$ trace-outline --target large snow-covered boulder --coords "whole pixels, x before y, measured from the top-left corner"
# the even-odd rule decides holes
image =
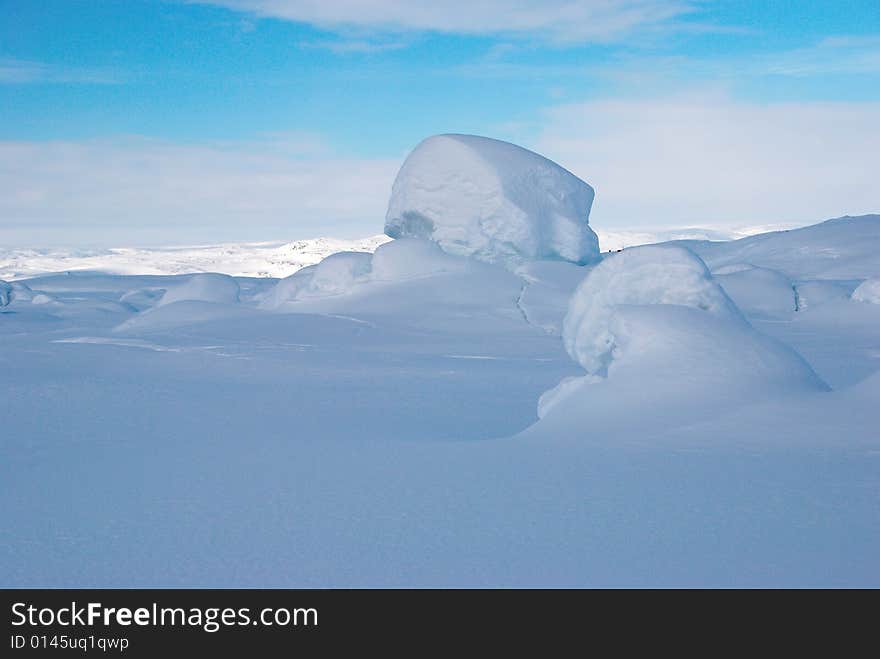
[[[225,274],[207,273],[189,275],[182,283],[169,287],[156,305],[162,306],[181,301],[196,301],[218,303],[238,303],[240,290],[235,279]]]
[[[876,304],[880,304],[880,278],[876,279],[869,279],[860,284],[852,293],[852,299],[856,301]]]
[[[540,398],[539,416],[567,419],[575,426],[604,419],[603,424],[634,423],[629,417],[635,410],[659,424],[675,424],[779,396],[828,389],[805,360],[791,348],[756,331],[712,277],[704,263],[688,249],[672,246],[649,246],[630,249],[610,257],[591,270],[574,293],[563,326],[563,340],[568,353],[588,371],[586,377],[566,379]]]
[[[429,238],[451,254],[470,256],[489,262],[510,264],[530,260],[561,260],[582,264],[597,260],[599,255],[598,239],[587,223],[595,191],[589,185],[555,163],[533,152],[506,142],[479,136],[450,134],[430,137],[419,144],[406,159],[395,180],[386,218],[385,233],[394,238]]]
[[[618,346],[618,329],[615,325],[618,308],[625,305],[675,305],[699,309],[715,316],[739,321],[742,317],[735,305],[715,281],[699,257],[682,247],[647,246],[630,249],[610,257],[594,268],[573,293],[563,324],[563,335],[566,351],[590,373],[604,376]]]

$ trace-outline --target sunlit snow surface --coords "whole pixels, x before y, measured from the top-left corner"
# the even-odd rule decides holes
[[[880,585],[880,305],[851,297],[862,282],[880,277],[880,218],[873,215],[726,243],[690,241],[683,244],[706,262],[710,276],[676,244],[659,257],[606,256],[602,305],[577,316],[575,336],[595,337],[607,329],[614,337],[602,359],[606,368],[589,373],[567,353],[563,341],[570,298],[592,269],[554,261],[507,269],[439,253],[420,241],[383,247],[377,257],[342,257],[280,283],[270,278],[75,272],[26,278],[37,257],[4,265],[6,306],[0,307],[0,507],[0,586],[289,586]],[[688,273],[645,295],[633,268],[662,269],[667,257]],[[538,400],[564,380],[574,384],[538,418]],[[734,306],[718,314],[709,303],[726,296]]]

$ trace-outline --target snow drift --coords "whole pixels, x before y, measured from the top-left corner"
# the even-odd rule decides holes
[[[168,288],[157,304],[158,307],[181,301],[193,301],[223,303],[229,304],[239,302],[239,285],[234,278],[227,275],[214,273],[210,274],[194,274],[187,277],[182,283]]]
[[[467,267],[466,259],[448,254],[440,249],[437,244],[424,239],[400,238],[381,245],[376,250],[372,258],[371,278],[376,281],[397,281],[446,273],[463,273]]]
[[[370,272],[372,255],[368,253],[354,252],[340,252],[329,256],[313,266],[309,266],[280,281],[264,298],[261,305],[265,308],[276,308],[288,302],[311,298],[341,295],[349,291],[358,282],[363,280]]]
[[[765,317],[770,318],[784,316],[797,310],[797,300],[792,282],[784,275],[776,270],[744,264],[721,267],[713,273],[716,280],[733,300],[739,309],[748,316]]]
[[[735,305],[712,278],[706,267],[696,255],[682,248],[649,246],[627,250],[608,258],[590,272],[576,290],[570,302],[563,326],[563,336],[566,350],[589,374],[606,375],[624,329],[618,326],[618,309],[624,305],[674,305],[696,308],[721,318],[738,321],[743,320]]]
[[[852,299],[856,301],[876,304],[880,304],[880,279],[868,279],[859,285],[852,293]]]
[[[0,279],[0,307],[7,306],[11,301],[13,296],[12,287],[10,284]]]
[[[724,266],[746,263],[779,271],[793,281],[819,279],[860,279],[880,277],[880,261],[876,258],[880,250],[880,215],[848,216],[797,229],[757,234],[734,241],[682,241],[683,244],[699,255],[713,272]]]
[[[479,136],[448,134],[427,138],[412,151],[402,166],[394,183],[386,218],[385,233],[394,238],[425,238],[436,242],[448,253],[471,256],[489,262],[507,263],[541,259],[562,260],[582,264],[596,260],[599,254],[598,239],[587,223],[595,192],[589,185],[555,163],[535,153],[509,143]]]
[[[608,258],[590,272],[573,295],[563,326],[563,339],[567,351],[589,374],[584,378],[567,378],[539,400],[539,414],[543,417],[558,406],[578,421],[574,427],[590,416],[628,418],[636,407],[657,423],[681,424],[700,414],[774,396],[822,390],[826,387],[805,361],[792,349],[754,330],[694,253],[674,245],[634,248]]]

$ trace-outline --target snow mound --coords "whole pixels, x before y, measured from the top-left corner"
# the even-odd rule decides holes
[[[814,308],[830,302],[850,299],[852,287],[833,281],[812,280],[795,284],[798,308],[801,311]]]
[[[189,275],[181,284],[168,288],[157,304],[158,307],[181,301],[196,301],[220,303],[237,303],[239,299],[239,285],[233,278],[227,275],[213,273],[205,274],[199,274]]]
[[[0,279],[0,307],[6,306],[12,301],[13,297],[13,291],[12,286],[8,283]]]
[[[144,289],[136,289],[123,293],[119,298],[119,302],[129,306],[136,311],[141,311],[149,308],[155,305],[158,301],[162,299],[163,293],[160,289],[152,289],[146,288]]]
[[[601,436],[606,433],[634,434],[683,426],[747,406],[829,390],[827,386],[800,355],[784,344],[754,330],[746,320],[724,313],[715,313],[698,307],[669,304],[620,305],[606,324],[615,344],[615,355],[606,377],[589,374],[580,378],[567,378],[541,396],[538,406],[539,424],[550,421],[549,436],[584,435]]]
[[[683,244],[699,255],[714,273],[722,266],[745,263],[780,271],[793,280],[826,279],[863,279],[880,277],[880,261],[876,258],[880,249],[880,215],[865,215],[856,217],[842,217],[798,229],[763,233],[728,242],[683,241]]]
[[[880,279],[868,279],[857,287],[852,294],[852,299],[856,301],[875,304],[880,304]]]
[[[558,431],[578,433],[590,423],[592,431],[650,424],[655,428],[690,423],[693,419],[776,397],[828,389],[802,357],[785,345],[756,331],[711,275],[703,262],[693,253],[678,246],[645,246],[614,254],[592,269],[573,294],[563,326],[563,341],[568,352],[588,373],[585,377],[565,379],[539,399],[538,416],[559,425]]]
[[[42,305],[51,303],[55,301],[54,297],[50,295],[45,293],[39,292],[34,295],[31,299],[31,303],[35,305]]]
[[[797,301],[793,285],[786,276],[775,270],[743,264],[737,264],[722,268],[714,273],[715,279],[742,312],[748,316],[767,317],[776,317],[788,314],[797,310]]]
[[[368,253],[356,252],[341,252],[329,256],[313,266],[309,266],[278,282],[276,286],[270,290],[261,303],[264,308],[276,308],[286,303],[304,299],[341,295],[349,292],[355,284],[365,279],[370,274],[372,255]]]
[[[25,301],[32,301],[34,294],[29,286],[21,282],[11,282],[12,293],[12,297],[14,300]]]
[[[437,244],[423,239],[401,238],[385,243],[377,248],[372,259],[371,279],[378,281],[397,281],[447,273],[457,273],[465,271],[467,267],[466,259],[449,254],[441,250]]]
[[[524,282],[518,301],[518,305],[524,317],[530,324],[543,330],[549,334],[561,335],[562,325],[572,293],[582,281],[589,270],[589,266],[578,266],[572,263],[557,261],[535,261],[525,263],[514,271]]]
[[[540,155],[509,143],[479,136],[450,134],[429,137],[418,145],[405,160],[394,182],[386,218],[385,233],[394,238],[429,238],[450,254],[471,256],[487,262],[518,263],[524,260],[550,259],[585,264],[599,257],[598,239],[587,223],[595,191],[589,185],[558,165]]]
[[[703,262],[691,252],[683,248],[662,246],[646,246],[623,251],[608,258],[594,268],[577,288],[570,301],[568,311],[563,322],[563,337],[566,350],[590,374],[605,375],[618,347],[618,308],[624,305],[675,305],[695,308],[716,316],[740,322],[742,318],[735,305],[713,279]]]

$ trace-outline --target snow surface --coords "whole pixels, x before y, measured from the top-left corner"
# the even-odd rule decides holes
[[[779,317],[789,314],[797,310],[798,302],[793,284],[786,276],[775,270],[747,265],[721,267],[714,272],[715,279],[743,312],[751,316]]]
[[[713,272],[723,266],[746,263],[779,271],[792,280],[820,279],[827,280],[843,280],[862,279],[880,276],[880,261],[877,257],[880,247],[880,215],[867,215],[856,217],[844,217],[797,229],[759,234],[729,242],[686,241],[685,245],[700,255]]]
[[[430,276],[445,273],[457,273],[467,269],[468,263],[466,259],[448,254],[442,251],[436,243],[422,239],[402,238],[397,240],[393,240],[378,247],[373,255],[371,265],[371,278],[377,281],[393,281]]]
[[[626,250],[595,265],[531,262],[516,270],[444,254],[415,239],[390,244],[360,270],[345,256],[325,274],[343,293],[306,295],[267,308],[278,279],[237,277],[238,302],[190,300],[159,304],[164,295],[187,282],[187,275],[117,275],[75,272],[11,282],[31,289],[0,309],[0,507],[0,586],[880,586],[880,331],[880,305],[855,302],[849,295],[863,280],[877,276],[877,256],[862,249],[880,241],[878,222],[855,218],[756,239],[745,255],[743,242],[695,245],[715,270],[745,264],[782,273],[798,290],[799,310],[771,316],[738,309],[696,257],[677,246]],[[568,355],[559,332],[575,287],[572,319],[575,361]],[[835,246],[837,258],[821,256],[819,242]],[[605,334],[614,343],[610,351],[594,338]],[[320,265],[302,275],[310,283]]]
[[[852,299],[861,302],[876,304],[880,304],[880,277],[873,279],[869,279],[860,284],[852,293]]]
[[[394,238],[408,237],[434,240],[448,253],[471,256],[492,263],[518,263],[524,260],[557,259],[583,264],[597,260],[599,251],[597,238],[587,223],[595,191],[590,186],[560,166],[537,154],[512,144],[480,136],[448,134],[430,137],[420,143],[407,157],[394,182],[386,218],[385,233]]]

